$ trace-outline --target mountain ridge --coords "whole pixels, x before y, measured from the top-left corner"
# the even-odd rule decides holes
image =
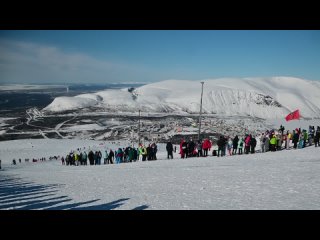
[[[320,83],[314,81],[291,77],[264,77],[262,78],[229,78],[207,79],[199,81],[189,80],[181,80],[171,79],[149,84],[133,89],[110,89],[93,93],[83,94],[72,97],[58,97],[42,111],[46,112],[58,112],[72,110],[80,111],[85,108],[89,108],[98,110],[107,109],[114,111],[127,112],[136,112],[140,109],[147,112],[186,113],[199,113],[200,107],[201,86],[200,82],[204,81],[203,96],[203,113],[224,115],[228,116],[243,115],[248,115],[261,118],[282,118],[290,112],[300,108],[302,117],[312,118],[316,118],[320,117],[320,106],[317,105],[320,101]]]

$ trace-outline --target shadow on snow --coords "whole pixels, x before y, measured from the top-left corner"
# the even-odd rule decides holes
[[[124,198],[114,201],[108,203],[88,206],[82,206],[84,205],[96,202],[101,199],[97,199],[83,202],[73,203],[68,203],[73,200],[67,196],[56,196],[59,191],[59,184],[40,185],[30,182],[23,181],[21,178],[17,178],[13,176],[0,176],[0,209],[29,210],[43,209],[46,210],[67,210],[65,209],[74,210],[110,210],[118,208],[126,202],[130,198]],[[133,210],[143,210],[148,208],[147,204],[133,208]]]

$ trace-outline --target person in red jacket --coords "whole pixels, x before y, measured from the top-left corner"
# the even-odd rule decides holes
[[[250,135],[247,134],[245,138],[245,154],[249,154],[250,150],[250,143],[251,139]]]
[[[188,155],[187,150],[187,144],[185,140],[183,139],[182,138],[180,145],[180,150],[181,158],[185,158],[186,156],[186,159]]]
[[[208,148],[209,150],[212,146],[212,145],[209,139],[205,139],[203,142],[203,146],[202,147],[204,152],[203,156],[205,157],[208,156]]]

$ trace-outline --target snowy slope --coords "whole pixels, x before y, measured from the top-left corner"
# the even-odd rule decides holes
[[[69,140],[55,140],[40,139],[36,140],[24,140],[0,142],[0,155],[5,163],[0,173],[0,209],[98,209],[102,210],[111,209],[320,209],[320,161],[319,156],[320,148],[310,147],[300,150],[285,150],[273,153],[255,154],[219,158],[215,157],[180,159],[176,153],[173,160],[166,160],[164,146],[160,147],[157,161],[130,163],[115,165],[85,166],[62,166],[59,161],[52,161],[33,163],[22,163],[15,166],[9,165],[7,161],[14,157],[17,158],[28,155],[45,156],[63,154],[76,147],[117,147],[109,143],[89,141]]]
[[[203,107],[203,112],[230,116],[235,115],[248,115],[263,118],[282,118],[293,110],[300,109],[303,116],[309,118],[320,117],[320,85],[318,82],[289,77],[272,77],[270,78],[230,78],[212,79],[204,80]],[[136,112],[139,107],[142,111],[155,112],[182,113],[198,113],[200,104],[201,86],[200,81],[174,80],[168,80],[145,85],[136,89],[132,94],[127,89],[102,91],[92,94],[85,94],[74,97],[58,97],[48,106],[43,110],[55,112],[85,108],[89,107],[107,109],[114,111],[131,112]]]

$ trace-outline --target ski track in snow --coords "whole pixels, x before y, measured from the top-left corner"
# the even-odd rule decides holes
[[[270,152],[220,158],[216,157],[180,159],[178,153],[174,153],[174,160],[166,160],[165,144],[159,144],[158,160],[154,161],[93,166],[62,166],[60,161],[55,160],[44,162],[16,164],[16,166],[10,165],[12,158],[22,158],[33,155],[44,156],[63,155],[72,149],[85,146],[94,149],[111,148],[115,149],[119,146],[126,146],[126,141],[115,144],[104,142],[84,140],[70,140],[35,139],[0,142],[0,152],[3,168],[0,172],[0,209],[98,209],[102,210],[121,209],[320,209],[320,160],[319,155],[320,149],[313,146],[297,150],[285,150],[273,153]]]

